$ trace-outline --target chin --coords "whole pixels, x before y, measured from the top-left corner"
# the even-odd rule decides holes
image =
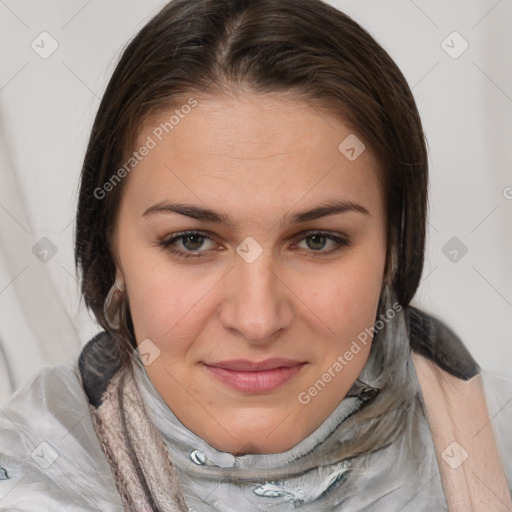
[[[282,411],[277,415],[275,411],[263,417],[261,410],[254,414],[248,414],[248,410],[237,417],[234,424],[232,417],[230,422],[221,422],[227,427],[218,432],[219,436],[213,436],[211,431],[206,441],[218,450],[230,453],[234,455],[280,453],[290,449],[300,442],[307,434],[301,435],[303,429],[298,427],[297,421],[294,421],[294,416],[288,412]]]

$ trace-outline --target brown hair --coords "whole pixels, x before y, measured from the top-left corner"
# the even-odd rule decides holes
[[[94,123],[83,166],[76,224],[75,259],[80,272],[83,298],[103,328],[111,332],[103,311],[105,299],[115,279],[115,262],[110,243],[113,224],[123,189],[123,180],[113,187],[105,186],[119,170],[138,130],[149,117],[196,93],[219,94],[245,89],[260,93],[290,92],[341,117],[364,137],[374,151],[382,167],[387,193],[388,217],[388,272],[392,253],[395,259],[391,286],[403,307],[409,304],[418,286],[423,269],[427,202],[428,160],[425,139],[415,101],[404,77],[392,59],[368,32],[346,15],[320,0],[173,0],[145,25],[125,49],[104,94]],[[119,333],[135,347],[129,311]],[[99,197],[96,191],[109,189]]]

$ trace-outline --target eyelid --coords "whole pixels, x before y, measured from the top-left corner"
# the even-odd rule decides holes
[[[326,229],[310,229],[299,233],[292,238],[299,238],[301,239],[311,235],[317,234],[324,235],[331,235],[331,236],[345,239],[349,239],[348,235],[339,232]]]
[[[197,230],[190,230],[186,231],[175,233],[170,236],[164,238],[157,243],[165,248],[171,245],[175,242],[188,236],[198,235],[201,237],[206,238],[214,242],[216,238],[214,234],[207,231]],[[196,251],[199,252],[207,252],[205,251]],[[192,253],[195,251],[187,251]]]

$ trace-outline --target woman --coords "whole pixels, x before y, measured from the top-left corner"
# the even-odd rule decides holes
[[[84,299],[104,330],[85,346],[76,365],[47,369],[13,397],[0,416],[0,510],[264,511],[423,511],[512,510],[510,498],[512,441],[510,434],[512,379],[481,371],[458,337],[444,324],[410,305],[422,275],[427,199],[427,153],[420,118],[405,79],[385,51],[353,20],[319,0],[173,0],[128,45],[109,83],[95,121],[83,167],[76,228],[76,254]]]

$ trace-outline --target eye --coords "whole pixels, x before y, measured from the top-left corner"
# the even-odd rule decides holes
[[[170,238],[160,241],[158,245],[162,246],[170,252],[184,258],[195,257],[203,257],[201,253],[206,251],[199,249],[204,248],[205,241],[211,241],[214,247],[215,245],[212,238],[205,233],[193,231],[191,232],[181,233]],[[179,249],[176,245],[177,243],[185,249]]]
[[[341,249],[342,247],[350,245],[349,241],[345,238],[340,237],[328,232],[309,232],[299,240],[301,241],[305,241],[305,249],[313,253],[313,256],[321,256],[331,254]],[[321,250],[330,242],[331,248],[327,250]]]

